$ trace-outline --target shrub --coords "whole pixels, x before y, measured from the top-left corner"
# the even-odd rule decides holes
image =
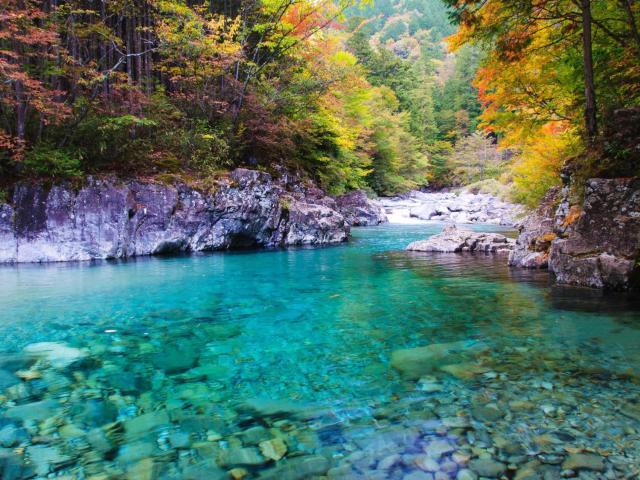
[[[64,148],[60,148],[49,143],[41,143],[25,153],[22,163],[22,168],[29,174],[53,178],[76,178],[83,175],[83,171],[81,167],[81,162],[82,156],[80,151]]]

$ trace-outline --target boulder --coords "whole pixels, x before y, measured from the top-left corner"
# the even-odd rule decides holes
[[[556,186],[547,192],[540,206],[521,221],[517,226],[519,234],[514,247],[509,256],[508,265],[526,268],[547,268],[551,241],[555,238],[554,227],[554,217],[561,190]]]
[[[459,252],[475,252],[489,254],[502,254],[507,253],[512,249],[515,242],[501,234],[493,233],[481,233],[458,227],[455,225],[447,225],[440,234],[435,235],[425,240],[413,242],[405,248],[410,251],[431,252],[440,252],[444,253]]]
[[[461,362],[474,356],[483,351],[485,348],[484,344],[478,342],[462,341],[457,342],[434,344],[421,347],[397,350],[392,353],[391,358],[391,366],[398,371],[405,377],[409,379],[416,380],[437,370],[444,366]]]
[[[582,207],[569,209],[562,222],[557,221],[564,230],[558,230],[559,238],[552,240],[549,255],[549,267],[554,274],[558,283],[615,290],[626,290],[640,287],[640,178],[592,179],[588,180]]]
[[[45,360],[53,367],[58,369],[62,369],[83,358],[88,355],[86,351],[57,342],[38,342],[26,346],[23,351],[28,356]]]
[[[363,190],[357,190],[335,198],[337,209],[341,214],[350,226],[367,226],[376,225],[387,222],[387,217],[381,205],[369,198]]]
[[[412,217],[417,218],[423,220],[430,220],[434,217],[440,214],[437,208],[432,204],[424,204],[410,209],[409,214]]]
[[[318,245],[342,242],[348,239],[349,225],[336,209],[336,202],[315,187],[298,183],[295,188],[263,172],[237,168],[227,177],[219,180],[214,192],[202,191],[182,183],[170,185],[148,181],[123,181],[113,178],[88,178],[85,185],[77,190],[70,185],[16,184],[10,204],[0,204],[0,263],[64,261],[121,258],[144,255],[205,251],[255,247],[284,247],[294,245]]]

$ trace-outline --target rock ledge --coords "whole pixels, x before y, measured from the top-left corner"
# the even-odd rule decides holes
[[[406,247],[406,250],[412,251],[449,253],[454,252],[474,252],[490,254],[508,254],[513,248],[515,241],[497,233],[484,233],[476,232],[453,225],[447,225],[440,234],[435,235],[425,240],[413,242]]]
[[[335,201],[314,186],[301,186],[299,181],[294,189],[284,180],[275,180],[267,173],[244,169],[237,169],[218,183],[214,192],[204,192],[181,183],[169,185],[147,181],[121,181],[114,178],[100,179],[90,178],[78,191],[66,185],[56,185],[50,188],[40,184],[20,184],[15,187],[11,204],[0,204],[0,263],[45,262],[124,258],[133,256],[246,248],[281,247],[300,245],[324,245],[347,241],[350,226],[336,209]]]

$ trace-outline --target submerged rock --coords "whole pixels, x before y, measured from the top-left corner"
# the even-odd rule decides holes
[[[335,198],[338,210],[344,217],[347,222],[352,226],[366,226],[377,225],[388,221],[387,217],[381,205],[374,201],[368,198],[367,194],[362,190],[357,190]]]
[[[476,342],[459,341],[450,343],[432,344],[427,346],[407,349],[397,350],[392,353],[391,360],[391,366],[397,370],[406,378],[416,380],[446,365],[454,364],[481,352],[484,348],[483,344]]]
[[[506,465],[490,458],[480,458],[469,461],[469,468],[476,473],[482,477],[497,478],[501,476],[506,470]]]
[[[86,351],[56,342],[41,342],[28,345],[24,348],[25,354],[36,358],[43,359],[49,363],[54,368],[62,369],[83,358],[87,355]]]
[[[563,470],[579,470],[604,471],[604,464],[603,459],[601,456],[593,454],[584,454],[576,453],[568,456],[562,464]]]
[[[0,263],[15,262],[43,262],[119,258],[143,255],[220,250],[237,248],[339,243],[348,239],[349,227],[342,215],[335,210],[335,202],[316,188],[302,186],[295,189],[263,172],[237,168],[227,178],[220,180],[214,192],[204,192],[180,183],[173,186],[158,183],[89,178],[84,186],[77,191],[70,186],[58,185],[48,188],[42,184],[21,184],[17,185],[10,205],[0,205]]]
[[[482,233],[476,232],[453,225],[447,225],[440,234],[434,235],[426,240],[414,241],[405,248],[410,251],[433,252],[451,253],[454,252],[475,252],[500,254],[509,252],[513,247],[514,241],[500,234],[494,233]]]

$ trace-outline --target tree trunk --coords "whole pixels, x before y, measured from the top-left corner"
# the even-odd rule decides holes
[[[591,28],[592,24],[591,11],[591,0],[582,0],[583,45],[584,74],[585,88],[585,124],[587,137],[589,144],[593,144],[597,136],[597,120],[596,97],[594,81],[592,46],[592,35]]]

